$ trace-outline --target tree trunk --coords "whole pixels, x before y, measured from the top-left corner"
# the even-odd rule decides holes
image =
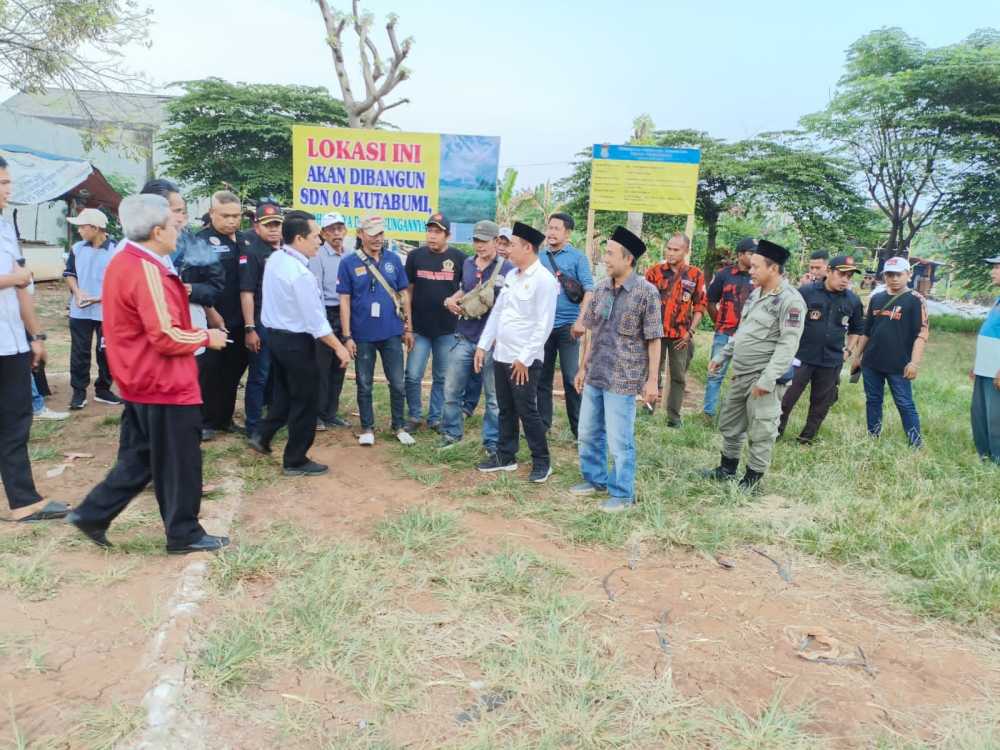
[[[713,276],[719,259],[717,249],[718,215],[713,214],[704,217],[707,239],[703,270],[707,284]]]

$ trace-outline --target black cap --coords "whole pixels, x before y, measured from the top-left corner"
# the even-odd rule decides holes
[[[775,243],[762,239],[757,243],[756,253],[771,260],[780,265],[785,265],[790,256],[790,252],[785,248]]]
[[[751,252],[756,252],[758,242],[751,237],[747,237],[739,242],[736,249],[738,253]]]
[[[530,244],[537,250],[545,239],[545,235],[541,232],[530,226],[521,222],[515,222],[512,231],[513,236],[518,237],[526,241]]]
[[[858,266],[855,263],[853,257],[845,254],[840,254],[830,259],[829,264],[830,268],[842,272],[856,272],[860,270]]]
[[[637,260],[646,252],[646,245],[640,238],[626,228],[618,225],[614,230],[610,239],[620,244]]]
[[[450,221],[440,212],[434,212],[428,219],[426,223],[426,227],[437,226],[446,232],[450,234]]]
[[[283,222],[283,216],[281,206],[276,202],[270,199],[266,199],[261,201],[257,204],[254,216],[254,221],[258,223],[270,223],[276,221]]]

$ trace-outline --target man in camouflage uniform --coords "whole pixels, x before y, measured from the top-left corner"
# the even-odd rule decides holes
[[[731,359],[732,380],[718,420],[723,440],[721,465],[702,474],[707,478],[725,481],[736,477],[744,438],[749,446],[746,472],[739,484],[741,489],[755,491],[768,468],[778,431],[782,397],[792,376],[792,364],[803,332],[805,304],[801,295],[782,275],[790,253],[784,247],[761,239],[751,261],[751,276],[757,287],[751,294],[743,308],[739,327],[724,349],[709,364],[709,374],[718,370]]]

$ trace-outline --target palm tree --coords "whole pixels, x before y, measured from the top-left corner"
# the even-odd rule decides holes
[[[523,194],[515,193],[515,185],[518,175],[517,169],[507,168],[497,186],[497,195],[496,222],[502,226],[510,226],[517,217],[517,209],[524,199]]]

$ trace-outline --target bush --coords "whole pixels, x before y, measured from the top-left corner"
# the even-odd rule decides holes
[[[932,315],[929,319],[931,332],[977,333],[982,325],[983,320],[978,318],[967,318],[957,315],[943,314],[945,315]]]

